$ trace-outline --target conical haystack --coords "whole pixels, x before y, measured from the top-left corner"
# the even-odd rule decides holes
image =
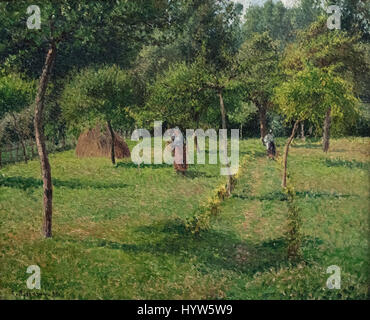
[[[100,126],[97,126],[93,129],[91,129],[81,134],[78,140],[76,148],[76,153],[77,157],[83,158],[92,157],[104,157],[111,158],[111,136],[107,126],[106,126],[101,130]],[[115,157],[118,159],[122,159],[130,156],[130,151],[126,143],[122,137],[115,133]]]

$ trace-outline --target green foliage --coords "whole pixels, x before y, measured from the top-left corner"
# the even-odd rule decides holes
[[[216,96],[213,91],[205,87],[208,76],[204,67],[197,62],[192,64],[180,63],[172,65],[169,70],[159,77],[155,83],[149,87],[149,99],[145,109],[139,116],[139,122],[143,124],[144,120],[148,124],[154,120],[161,120],[166,121],[169,126],[177,126],[182,129],[193,128],[197,126],[201,120],[205,120],[205,115],[209,106],[217,104]]]
[[[332,116],[344,119],[349,122],[356,112],[358,101],[354,96],[351,84],[341,78],[331,69],[322,69],[308,65],[303,70],[296,73],[293,77],[276,88],[275,93],[275,97],[279,112],[284,115],[287,122],[308,120],[320,127],[327,109],[332,108]]]
[[[238,75],[237,79],[241,82],[245,92],[245,101],[251,101],[259,107],[261,106],[266,107],[271,104],[271,97],[278,80],[278,68],[279,56],[276,45],[270,37],[267,32],[260,34],[254,34],[252,38],[244,42],[239,51],[237,60],[238,68]]]
[[[132,120],[129,114],[129,110],[135,103],[135,96],[133,79],[129,72],[121,69],[114,64],[113,66],[106,66],[99,68],[90,68],[86,69],[74,76],[66,86],[61,99],[61,103],[64,117],[72,128],[81,128],[94,125],[98,122],[105,121],[103,122],[111,121],[113,125],[126,124]]]
[[[318,16],[324,12],[320,6],[321,0],[303,0],[299,1],[298,5],[291,8],[286,8],[281,1],[266,0],[262,6],[256,5],[252,5],[247,8],[244,19],[243,31],[245,38],[250,38],[255,33],[262,33],[267,32],[271,38],[279,42],[278,49],[283,49],[287,44],[295,39],[297,30],[304,29],[317,19]]]
[[[369,1],[365,0],[359,0],[355,1],[351,0],[326,0],[327,5],[338,5],[341,9],[341,28],[352,34],[358,34],[360,33],[363,40],[368,42],[370,39],[370,27],[369,23],[370,17],[370,5]]]
[[[363,74],[369,71],[370,65],[366,58],[366,48],[360,44],[358,35],[350,36],[347,32],[340,30],[329,30],[327,27],[327,22],[325,17],[321,17],[306,29],[300,32],[297,41],[286,49],[282,65],[284,73],[290,76],[303,69],[307,63],[311,64],[316,67],[324,69],[329,67],[344,79],[353,83],[358,95],[363,83]]]
[[[40,57],[44,57],[46,49],[52,39],[58,42],[58,60],[54,67],[54,74],[58,77],[64,77],[75,68],[83,68],[91,64],[115,63],[126,68],[134,58],[141,47],[141,43],[147,42],[153,31],[158,27],[166,28],[169,15],[171,11],[167,2],[163,0],[131,1],[89,1],[65,0],[53,2],[45,1],[37,4],[40,8],[42,16],[42,25],[40,30],[30,30],[26,28],[27,13],[27,7],[36,3],[29,0],[9,1],[0,3],[1,38],[6,40],[7,44],[6,48],[0,48],[0,62],[12,61],[12,65],[34,77],[38,77],[44,62]]]
[[[242,125],[246,123],[248,119],[249,119],[255,114],[256,114],[257,110],[256,106],[251,102],[249,103],[245,102],[241,102],[232,112],[229,112],[228,116],[230,121],[237,124],[241,124]]]
[[[35,92],[34,91],[34,83],[30,81],[25,80],[18,74],[8,74],[0,76],[0,119],[6,112],[18,112],[32,103]]]
[[[198,235],[203,232],[210,230],[211,226],[212,218],[216,216],[221,210],[220,206],[223,202],[229,198],[227,191],[228,185],[223,183],[219,187],[215,189],[212,196],[204,203],[199,206],[194,212],[192,216],[186,219],[185,225],[186,229],[194,235]],[[230,188],[231,192],[234,190],[238,182],[238,179],[245,173],[242,169],[250,159],[250,155],[246,155],[241,161],[241,165],[238,171],[235,175],[231,176],[231,179],[226,182],[231,184]]]
[[[191,217],[186,219],[185,225],[187,230],[193,234],[198,235],[202,232],[209,230],[211,227],[211,221],[212,217],[216,216],[220,211],[220,206],[223,201],[227,198],[227,185],[223,184],[214,191],[214,195],[209,198],[205,203],[199,206],[195,211]],[[235,176],[232,180],[233,186],[234,189],[236,182]]]

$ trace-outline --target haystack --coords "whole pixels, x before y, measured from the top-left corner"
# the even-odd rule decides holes
[[[91,129],[81,134],[78,140],[76,148],[76,153],[77,157],[83,158],[92,157],[111,157],[111,145],[112,139],[109,130],[106,125],[102,130],[100,126],[97,126],[93,129]],[[123,138],[116,133],[115,136],[115,157],[118,159],[122,159],[130,156],[130,151],[126,143]]]

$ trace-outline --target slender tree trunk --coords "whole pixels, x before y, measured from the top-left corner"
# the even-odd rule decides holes
[[[287,142],[285,149],[283,162],[284,164],[284,169],[282,183],[282,187],[285,188],[286,188],[287,184],[287,162],[289,150],[290,145],[295,136],[299,123],[299,121],[296,121],[293,128],[292,133]]]
[[[34,158],[35,154],[34,148],[34,144],[32,140],[30,140],[31,155],[32,159]]]
[[[222,90],[219,90],[220,106],[221,115],[222,119],[222,129],[227,129],[226,122],[226,112],[223,99]],[[226,194],[228,197],[231,195],[232,189],[231,191],[232,185],[232,178],[229,164],[227,164],[228,172],[228,180]],[[224,154],[226,160],[227,154],[227,144],[226,142],[226,147],[224,151],[225,155]]]
[[[309,136],[311,137],[313,133],[313,127],[312,124],[309,128],[308,133]]]
[[[301,138],[304,142],[306,140],[305,135],[305,131],[304,122],[301,122]]]
[[[267,111],[265,107],[264,106],[260,106],[258,107],[259,113],[260,131],[261,138],[263,145],[264,143],[264,138],[267,134],[267,122],[266,117]]]
[[[115,134],[110,121],[107,121],[109,132],[110,130],[111,138],[111,160],[113,165],[115,165],[116,161],[115,160]]]
[[[323,150],[324,152],[328,152],[330,144],[330,136],[331,118],[331,108],[329,108],[326,113],[326,115],[324,123],[323,138]]]
[[[224,103],[222,92],[222,90],[219,90],[218,95],[219,95],[220,103],[220,107],[222,122],[222,129],[227,129],[226,120],[226,112],[225,108]]]
[[[43,233],[46,238],[50,238],[52,235],[52,195],[53,191],[52,184],[51,169],[47,153],[43,129],[43,115],[45,95],[50,77],[51,71],[53,67],[56,55],[56,47],[54,43],[52,43],[47,54],[44,66],[42,72],[37,93],[35,103],[35,113],[34,122],[36,143],[41,165],[41,170],[43,182],[43,198],[44,210]]]
[[[23,138],[20,138],[20,140],[21,144],[24,157],[24,161],[26,165],[28,160],[27,155],[26,148]]]
[[[200,151],[198,143],[198,138],[196,135],[194,138],[194,141],[197,152],[201,152]],[[196,130],[199,129],[199,118],[197,115],[196,126]]]

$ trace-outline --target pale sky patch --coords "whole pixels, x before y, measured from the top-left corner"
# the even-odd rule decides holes
[[[251,5],[263,5],[266,0],[233,0],[231,1],[242,3],[244,7],[244,9]],[[291,7],[298,3],[300,1],[298,0],[281,0],[286,7]]]

